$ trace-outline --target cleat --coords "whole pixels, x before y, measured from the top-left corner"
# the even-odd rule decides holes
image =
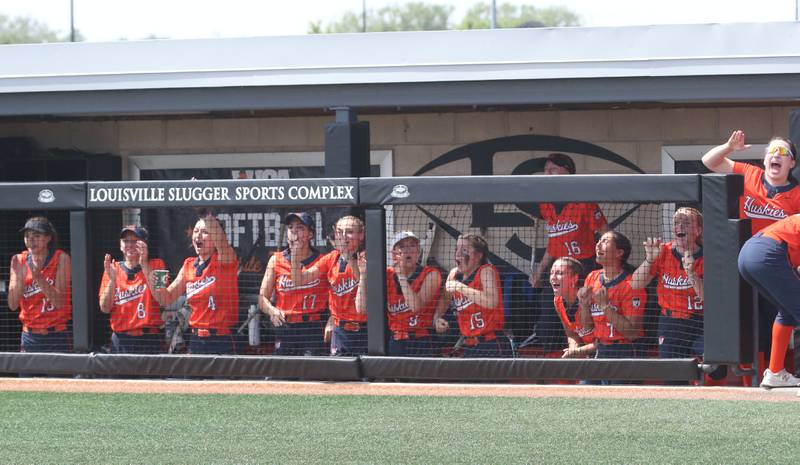
[[[787,372],[786,370],[782,370],[778,373],[774,373],[768,369],[765,369],[760,387],[768,389],[786,387],[800,387],[800,379]]]

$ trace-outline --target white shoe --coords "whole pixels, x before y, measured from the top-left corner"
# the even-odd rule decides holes
[[[767,368],[764,372],[760,386],[767,389],[785,387],[800,387],[800,379],[787,372],[785,369],[777,373],[774,373]]]

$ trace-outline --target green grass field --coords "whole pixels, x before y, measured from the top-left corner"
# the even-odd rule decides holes
[[[287,463],[310,464],[478,463],[497,464],[526,463],[797,463],[800,453],[797,428],[800,411],[800,403],[772,403],[720,401],[421,397],[93,394],[11,393],[0,393],[0,463],[39,463]]]

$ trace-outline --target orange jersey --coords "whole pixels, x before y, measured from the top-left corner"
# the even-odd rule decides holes
[[[424,303],[422,308],[416,312],[412,312],[403,295],[398,277],[390,266],[387,270],[387,302],[389,327],[391,331],[407,332],[422,329],[430,329],[433,325],[433,317],[441,289],[440,285],[431,295],[430,300]],[[424,267],[418,266],[414,273],[407,277],[414,293],[419,293],[426,279],[430,273],[440,273],[436,268],[428,266]]]
[[[657,278],[658,283],[657,288],[658,303],[663,314],[676,318],[686,319],[703,313],[703,302],[696,293],[683,267],[681,255],[672,241],[661,245],[661,250],[658,257],[650,268],[650,275]],[[699,278],[703,278],[703,253],[701,247],[694,256],[694,267],[695,273]]]
[[[355,299],[358,288],[359,281],[355,280],[351,266],[356,264],[350,265],[341,258],[338,250],[334,250],[323,257],[318,264],[322,276],[327,276],[327,280],[330,286],[328,299],[328,303],[331,315],[335,318],[346,321],[367,322],[367,314],[359,314],[356,310]]]
[[[275,281],[274,293],[276,297],[275,306],[286,314],[317,313],[322,311],[327,307],[329,287],[327,280],[323,278],[318,278],[308,283],[295,286],[291,279],[291,253],[287,249],[274,255],[276,260],[274,265]],[[324,256],[318,251],[312,248],[310,256],[301,262],[302,269],[312,267],[318,264]]]
[[[540,213],[545,221],[548,234],[547,253],[552,257],[557,258],[567,256],[577,259],[585,259],[593,257],[595,253],[595,240],[594,233],[607,225],[607,221],[599,207],[596,203],[569,203],[563,206],[559,212],[552,203],[544,203],[539,205]]]
[[[158,328],[163,322],[160,312],[160,306],[153,296],[148,286],[144,272],[140,270],[134,275],[133,279],[129,281],[127,272],[117,263],[113,265],[117,271],[112,307],[110,313],[110,324],[113,332],[126,332],[146,328]],[[166,265],[162,259],[150,259],[149,264],[151,269],[166,269]],[[99,295],[108,286],[109,280],[107,273],[103,273]]]
[[[626,271],[612,281],[605,282],[603,270],[593,270],[585,279],[585,286],[596,292],[602,287],[606,287],[610,304],[615,307],[620,315],[627,317],[643,316],[646,302],[646,289],[633,290],[630,285],[631,274]],[[628,340],[609,323],[602,310],[597,304],[592,303],[591,311],[594,328],[595,339],[604,344],[619,342],[628,343],[633,341]],[[643,336],[643,330],[638,336]]]
[[[744,175],[744,193],[740,200],[740,218],[751,218],[751,231],[753,235],[772,223],[795,213],[800,213],[800,191],[795,183],[791,182],[787,186],[775,187],[769,186],[764,179],[764,170],[748,163],[734,162],[733,173]]]
[[[56,308],[47,300],[44,293],[33,280],[32,273],[30,269],[32,262],[27,250],[21,253],[21,258],[29,264],[25,268],[24,286],[22,298],[20,302],[20,311],[19,318],[23,325],[35,329],[49,328],[60,325],[66,325],[72,316],[71,283],[67,282],[63,306]],[[42,270],[42,274],[49,284],[55,285],[59,259],[64,252],[56,249],[49,258]]]
[[[218,254],[214,253],[209,260],[196,269],[197,257],[190,257],[185,260],[181,270],[186,287],[187,302],[192,311],[188,324],[193,328],[218,330],[229,329],[237,323],[239,307],[237,270],[239,265],[237,260],[225,264],[218,262]]]
[[[773,224],[767,227],[762,231],[764,235],[780,242],[785,242],[787,245],[789,260],[793,268],[800,266],[800,215],[795,214]]]
[[[452,294],[452,303],[455,309],[461,334],[468,337],[480,336],[504,329],[504,319],[503,296],[499,274],[494,266],[490,264],[483,264],[473,274],[461,281],[469,287],[478,290],[484,289],[480,274],[483,269],[488,267],[494,275],[497,299],[496,305],[491,308],[482,307],[457,291]]]
[[[580,342],[587,344],[594,341],[594,330],[592,329],[587,330],[580,325],[577,316],[577,300],[568,313],[562,296],[554,296],[554,306],[561,319],[569,330],[577,334]],[[568,316],[572,313],[572,317]]]

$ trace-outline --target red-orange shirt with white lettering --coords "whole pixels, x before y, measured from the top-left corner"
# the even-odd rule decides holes
[[[163,322],[160,311],[160,307],[149,288],[144,272],[140,269],[129,280],[129,274],[117,262],[113,266],[117,269],[112,305],[110,313],[110,325],[113,332],[127,332],[147,328],[159,328]],[[166,265],[163,260],[157,258],[149,260],[150,270],[166,269]],[[99,294],[100,296],[107,287],[109,282],[108,274],[103,273]]]
[[[607,221],[598,205],[594,203],[568,203],[559,210],[556,205],[549,203],[541,203],[539,209],[542,217],[546,222],[548,237],[547,253],[552,257],[557,258],[567,256],[577,259],[585,259],[593,257],[595,253],[595,238],[594,233],[607,225]]]
[[[627,317],[641,317],[644,313],[646,302],[646,289],[632,289],[630,284],[631,276],[629,272],[624,272],[612,281],[606,281],[603,274],[603,270],[594,270],[587,275],[584,286],[589,288],[595,293],[603,287],[607,288],[609,302],[620,315]],[[596,304],[592,302],[591,311],[594,328],[595,339],[604,344],[608,344],[617,342],[628,343],[633,341],[627,339],[609,323],[602,309]],[[643,336],[643,330],[641,330],[637,338]]]
[[[31,258],[27,250],[20,254],[23,261],[28,264],[25,268],[23,295],[20,301],[20,310],[19,319],[25,327],[36,329],[43,329],[66,325],[71,318],[72,314],[71,289],[71,282],[66,283],[64,299],[61,307],[54,307],[46,297],[44,293],[33,280],[31,269]],[[64,251],[56,249],[49,257],[41,272],[43,276],[49,284],[55,285],[59,260]]]
[[[673,241],[661,245],[661,249],[658,257],[650,267],[650,276],[657,278],[657,295],[662,314],[675,318],[684,319],[703,314],[703,302],[696,293],[683,267],[682,256],[678,251]],[[694,256],[694,271],[697,277],[703,278],[703,253],[701,247]]]
[[[733,173],[744,175],[744,193],[740,199],[740,218],[751,218],[751,231],[753,235],[767,226],[790,215],[800,212],[800,191],[795,183],[790,182],[787,186],[774,187],[765,185],[764,170],[748,163],[734,162]]]
[[[452,296],[452,304],[455,309],[460,331],[463,336],[472,337],[480,336],[504,329],[504,319],[503,296],[499,274],[495,267],[490,264],[483,264],[471,275],[462,281],[469,287],[481,291],[485,289],[481,279],[481,271],[486,268],[494,275],[495,289],[497,300],[493,307],[484,307],[458,292],[454,292]]]
[[[291,279],[291,255],[288,249],[275,254],[274,272],[275,276],[275,306],[288,315],[296,314],[319,313],[327,307],[328,303],[329,284],[323,275],[308,283],[301,285],[294,285]],[[312,248],[311,255],[301,262],[301,270],[317,266],[325,256],[318,251]]]
[[[580,342],[587,344],[594,341],[594,329],[586,329],[578,322],[577,308],[577,300],[568,312],[562,296],[554,296],[554,302],[555,308],[567,328],[578,336]],[[570,312],[572,315],[570,318]]]
[[[428,301],[423,303],[422,307],[414,313],[406,301],[401,289],[399,279],[393,267],[387,267],[387,306],[389,327],[391,331],[406,332],[411,332],[423,329],[430,329],[433,325],[433,317],[441,289],[440,284],[432,293]],[[423,267],[418,266],[414,273],[407,277],[411,288],[415,293],[419,293],[429,274],[434,273],[439,273],[438,269],[428,266]]]
[[[354,260],[347,262],[342,259],[338,250],[334,250],[323,257],[319,262],[317,266],[321,276],[326,276],[330,287],[328,301],[331,316],[340,320],[357,322],[362,323],[367,321],[367,313],[361,314],[356,311],[355,299],[359,283],[354,277],[352,266],[357,266]]]
[[[218,254],[214,253],[204,264],[198,265],[199,257],[189,257],[184,261],[181,271],[186,287],[187,302],[192,311],[189,321],[189,327],[203,329],[228,330],[237,323],[239,302],[238,293],[238,261],[234,260],[229,263],[221,263],[218,259]]]

